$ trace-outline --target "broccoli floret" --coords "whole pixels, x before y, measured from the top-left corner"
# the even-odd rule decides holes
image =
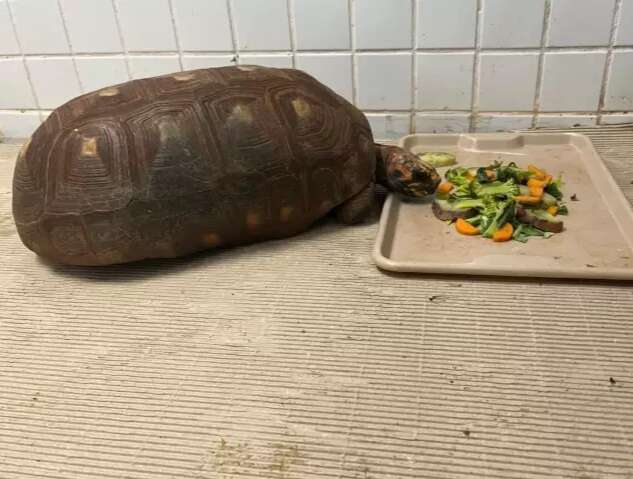
[[[508,197],[511,197],[519,195],[519,188],[512,178],[503,183],[499,181],[483,184],[476,184],[473,189],[477,197],[504,195]]]
[[[445,175],[446,179],[451,183],[456,186],[461,186],[469,184],[471,182],[471,178],[469,178],[468,169],[463,167],[456,167],[448,170]]]
[[[496,202],[490,197],[486,197],[484,200],[484,209],[482,215],[482,219],[480,228],[483,236],[488,238],[492,237],[495,232],[513,219],[515,215],[516,202],[512,199],[510,199],[500,202]]]
[[[473,184],[475,184],[471,181],[458,186],[450,193],[453,198],[471,198],[475,195],[473,191]]]
[[[512,162],[505,166],[502,163],[496,162],[491,166],[496,169],[497,179],[500,181],[506,181],[513,178],[516,183],[523,183],[527,181],[532,174],[531,172],[519,168],[516,163]]]

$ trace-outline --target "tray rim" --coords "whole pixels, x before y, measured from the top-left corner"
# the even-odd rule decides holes
[[[511,277],[519,278],[581,279],[633,281],[633,268],[598,268],[558,267],[545,274],[541,268],[522,267],[517,269],[504,266],[486,266],[469,264],[443,265],[421,261],[396,261],[382,254],[382,248],[386,238],[388,224],[392,212],[400,203],[399,196],[390,192],[385,201],[380,217],[379,226],[371,257],[378,268],[385,270],[400,273],[442,274],[457,275]],[[397,143],[401,148],[409,138],[432,138],[445,137],[458,139],[463,137],[486,138],[502,137],[509,140],[530,135],[549,136],[564,136],[582,142],[596,161],[596,165],[601,171],[603,177],[618,199],[617,209],[621,212],[626,212],[627,220],[633,224],[633,211],[628,200],[614,179],[589,137],[583,134],[574,132],[557,133],[533,132],[504,132],[502,133],[457,133],[435,134],[412,134],[401,137]],[[624,236],[633,251],[633,238]],[[607,204],[612,214],[614,210]]]

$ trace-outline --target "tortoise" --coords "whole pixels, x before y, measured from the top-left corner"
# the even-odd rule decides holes
[[[316,220],[332,212],[345,224],[356,224],[368,216],[376,182],[397,193],[420,198],[434,191],[440,179],[433,166],[396,147],[375,144],[367,118],[353,105],[308,74],[299,70],[242,65],[186,71],[118,84],[77,97],[57,108],[37,129],[18,155],[13,181],[13,213],[20,238],[27,248],[52,262],[79,265],[106,265],[147,259],[179,257],[210,248],[224,247],[292,236],[308,229]]]

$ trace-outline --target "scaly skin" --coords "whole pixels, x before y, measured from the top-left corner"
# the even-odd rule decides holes
[[[441,180],[439,175],[434,167],[425,161],[399,147],[376,144],[377,170],[377,181],[391,191],[414,197],[423,197],[434,193]]]

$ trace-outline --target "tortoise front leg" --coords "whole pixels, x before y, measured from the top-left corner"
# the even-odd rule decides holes
[[[338,219],[342,223],[350,225],[359,223],[366,219],[371,214],[374,200],[374,190],[375,186],[373,181],[362,190],[354,196],[336,208],[335,212]]]
[[[425,161],[399,147],[379,144],[375,144],[376,158],[376,175],[377,181],[391,191],[414,197],[422,197],[433,193],[439,184],[441,179],[434,167]]]

